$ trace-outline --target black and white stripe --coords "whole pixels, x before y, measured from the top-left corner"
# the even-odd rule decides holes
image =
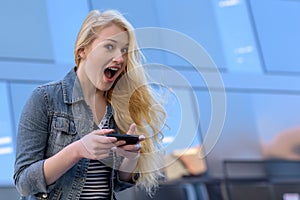
[[[98,200],[109,199],[109,198],[111,191],[110,184],[111,168],[105,165],[99,161],[97,160],[91,160],[88,169],[88,171],[85,184],[80,197],[80,200],[85,200],[96,199]]]

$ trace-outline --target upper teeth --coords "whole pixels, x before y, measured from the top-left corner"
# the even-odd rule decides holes
[[[119,69],[115,67],[109,67],[108,69],[115,71],[117,71]]]

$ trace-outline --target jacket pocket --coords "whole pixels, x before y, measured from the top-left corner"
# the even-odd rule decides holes
[[[48,146],[52,153],[50,154],[54,154],[56,153],[69,144],[75,141],[77,136],[77,133],[74,121],[73,121],[68,118],[60,116],[54,116],[51,124],[51,128],[48,142]]]

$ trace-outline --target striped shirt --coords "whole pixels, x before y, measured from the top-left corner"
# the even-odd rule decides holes
[[[110,184],[111,168],[109,167],[97,160],[90,160],[90,165],[89,163],[88,171],[85,184],[82,191],[80,198],[80,200],[86,200],[95,199],[100,200],[109,199],[109,198],[111,191]]]
[[[111,178],[113,158],[111,153],[110,151],[110,156],[101,160],[102,161],[94,160],[90,160],[85,184],[81,193],[80,200],[96,200],[94,199],[101,200],[106,200],[110,198],[111,191],[110,182],[110,178]],[[107,116],[112,115],[112,113],[111,106],[107,106],[107,108],[105,116],[101,121],[99,125],[94,124],[94,129],[113,128],[117,128],[111,126],[115,124],[112,122],[113,118]]]

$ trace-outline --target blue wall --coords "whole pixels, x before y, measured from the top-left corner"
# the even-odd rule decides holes
[[[300,82],[299,78],[300,66],[300,56],[298,48],[300,44],[300,1],[262,0],[189,0],[185,1],[177,0],[171,2],[155,0],[151,1],[130,0],[126,1],[82,0],[49,0],[45,1],[35,0],[11,0],[2,2],[0,9],[0,22],[2,26],[0,41],[1,46],[0,53],[0,122],[0,162],[3,163],[0,168],[0,186],[13,185],[12,177],[13,171],[15,136],[17,132],[17,126],[21,110],[32,89],[41,83],[62,78],[67,71],[74,66],[73,55],[73,48],[77,32],[86,15],[90,9],[99,9],[104,10],[110,8],[120,10],[136,28],[151,27],[161,27],[175,30],[199,44],[204,48],[211,57],[220,71],[228,97],[227,102],[229,114],[225,122],[225,128],[212,156],[219,153],[218,148],[224,149],[225,138],[232,138],[231,142],[238,142],[238,134],[242,135],[248,120],[253,120],[253,125],[250,132],[244,131],[258,138],[255,142],[270,141],[279,131],[300,125],[299,106]],[[182,100],[183,109],[187,110],[190,115],[183,118],[197,118],[198,113],[193,111],[199,107],[200,111],[200,126],[193,120],[188,120],[184,126],[189,127],[185,131],[190,132],[197,128],[197,136],[191,145],[198,145],[206,135],[211,115],[209,90],[217,93],[222,88],[212,85],[208,87],[192,65],[183,58],[170,52],[166,52],[155,49],[145,49],[144,51],[149,63],[157,63],[171,67],[184,76],[192,86],[193,90],[173,83],[172,77],[163,76],[170,82],[169,86]],[[167,131],[166,139],[166,146],[171,145],[168,151],[185,147],[181,142],[169,143],[182,133],[178,133],[178,124],[182,119],[181,108],[171,95],[172,101],[168,107],[169,117],[168,122],[172,129]],[[233,158],[252,157],[248,150],[254,146],[249,144],[249,149],[241,150],[239,156],[228,152],[228,157]],[[210,65],[200,66],[204,71],[202,75],[207,76],[215,73]],[[199,98],[196,102],[192,100],[193,93]],[[258,155],[259,149],[255,149],[253,153]],[[178,49],[185,44],[178,43]],[[237,137],[233,137],[231,129],[235,133]],[[246,108],[250,105],[251,109]]]

